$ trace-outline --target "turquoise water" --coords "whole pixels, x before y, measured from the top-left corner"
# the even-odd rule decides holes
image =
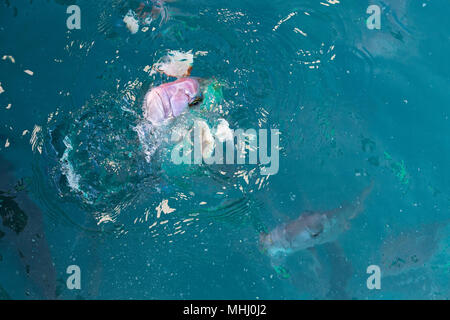
[[[449,113],[449,1],[277,1],[170,1],[145,30],[131,34],[121,22],[126,13],[139,7],[139,1],[51,1],[0,0],[0,23],[0,198],[0,297],[18,299],[313,299],[334,298],[357,299],[449,299],[450,128]],[[232,128],[280,130],[279,173],[269,176],[260,175],[260,164],[228,165],[174,166],[168,159],[170,147],[163,143],[148,162],[135,128],[141,123],[141,103],[147,89],[172,80],[147,70],[170,50],[196,53],[191,75],[220,82],[221,97],[211,102],[214,112],[201,114],[211,125],[220,117],[227,120]],[[334,242],[293,253],[284,261],[284,272],[272,267],[269,257],[259,250],[259,235],[310,211],[325,211],[356,201],[357,195],[373,181],[374,189],[363,205],[365,209]],[[66,8],[74,2],[81,8],[81,30],[68,30]],[[381,29],[368,30],[366,9],[371,3],[381,7]],[[366,285],[368,265],[381,266],[381,290],[369,290]],[[81,290],[68,290],[66,267],[77,264],[81,271]],[[144,138],[148,146],[168,137],[151,135]],[[179,120],[178,126],[189,123],[189,115]]]

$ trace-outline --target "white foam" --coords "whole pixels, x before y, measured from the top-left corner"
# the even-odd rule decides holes
[[[136,34],[139,30],[139,22],[137,18],[136,13],[130,9],[123,19],[123,21],[125,24],[127,28],[132,34]]]
[[[170,50],[166,55],[158,60],[152,67],[151,75],[155,74],[156,72],[163,73],[171,77],[181,78],[189,75],[193,64],[194,59],[194,55],[191,50],[186,52],[174,50]]]
[[[136,126],[133,129],[138,135],[139,140],[142,146],[143,152],[144,152],[146,161],[150,164],[152,156],[154,154],[160,144],[159,138],[158,138],[160,134],[158,130],[156,130],[151,123],[146,121],[142,121]]]
[[[79,183],[80,179],[80,175],[76,174],[71,163],[68,161],[69,154],[73,149],[70,138],[66,136],[63,141],[64,145],[66,146],[66,150],[65,150],[63,155],[60,160],[62,168],[62,172],[66,177],[68,181],[69,187],[73,190],[79,192],[80,190]]]

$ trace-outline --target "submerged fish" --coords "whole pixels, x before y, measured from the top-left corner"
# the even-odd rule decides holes
[[[184,112],[189,106],[194,104],[201,100],[201,95],[200,86],[198,80],[193,78],[182,78],[172,82],[163,84],[150,90],[146,95],[144,99],[143,109],[145,119],[156,125],[162,124],[166,120],[178,116]]]
[[[21,185],[13,187],[13,191],[0,191],[0,241],[6,241],[17,253],[24,267],[24,271],[38,291],[41,296],[47,299],[56,299],[56,271],[52,259],[49,247],[45,237],[42,212],[29,198]],[[0,188],[3,190],[9,190],[13,183],[14,179],[11,173],[13,167],[0,157]]]
[[[373,184],[363,191],[361,195],[351,205],[342,206],[334,210],[323,212],[305,212],[298,218],[288,223],[278,226],[269,233],[261,233],[260,238],[260,248],[270,257],[272,265],[276,270],[280,268],[287,256],[299,251],[312,248],[322,244],[333,242],[344,232],[349,228],[350,221],[355,218],[358,214],[364,211],[364,202],[372,190]]]
[[[384,241],[381,247],[382,276],[386,277],[399,275],[415,269],[431,267],[430,261],[436,253],[439,247],[440,242],[445,239],[445,233],[442,231],[446,228],[450,221],[448,220],[440,223],[435,223],[422,226],[415,229],[402,232],[396,236],[389,236]]]

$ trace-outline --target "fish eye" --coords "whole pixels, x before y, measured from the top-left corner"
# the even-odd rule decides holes
[[[191,104],[188,105],[192,107],[193,106],[199,105],[198,104],[203,101],[202,97],[196,97]]]

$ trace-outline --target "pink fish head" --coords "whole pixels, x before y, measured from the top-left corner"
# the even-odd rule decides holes
[[[154,124],[160,124],[165,120],[170,118],[179,116],[181,114],[192,104],[199,100],[201,96],[198,81],[192,78],[183,78],[172,82],[163,84],[157,87],[152,89],[146,94],[143,107],[144,111],[144,117]]]

